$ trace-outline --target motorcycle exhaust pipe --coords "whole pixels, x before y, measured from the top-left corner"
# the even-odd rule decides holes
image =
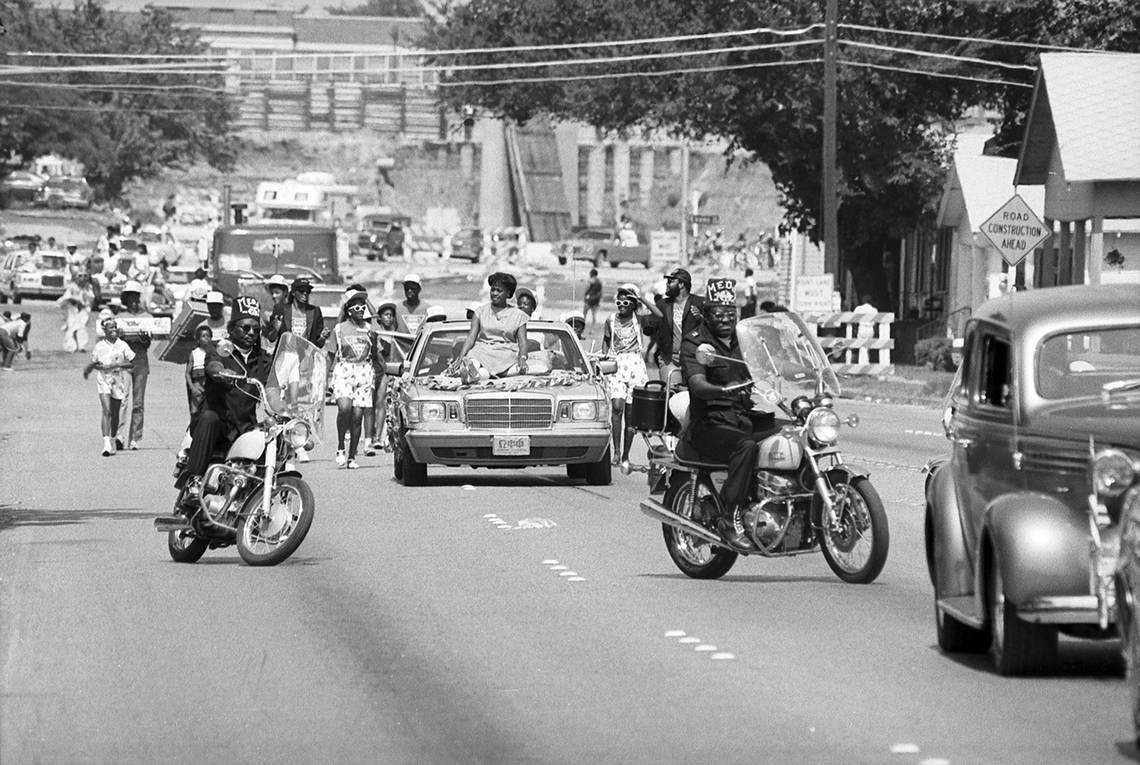
[[[726,546],[725,542],[715,533],[689,519],[675,513],[654,499],[650,498],[640,502],[640,508],[643,513],[658,521],[679,529],[710,543],[722,546]]]
[[[167,533],[173,531],[189,531],[192,527],[188,520],[183,516],[171,516],[167,517],[156,517],[154,520],[154,526],[156,531],[162,533]]]

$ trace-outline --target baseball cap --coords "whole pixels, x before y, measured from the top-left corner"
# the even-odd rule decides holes
[[[685,283],[690,286],[692,285],[692,278],[690,273],[685,269],[681,268],[677,268],[665,276],[666,280],[675,279]]]
[[[569,323],[572,321],[577,321],[585,323],[585,315],[579,310],[571,310],[560,314],[560,322]]]
[[[291,287],[292,291],[312,291],[312,284],[310,279],[306,277],[298,277],[293,280]]]
[[[422,286],[420,278],[418,274],[414,273],[409,273],[403,278],[403,283],[406,284],[413,283]]]
[[[397,312],[397,305],[393,302],[384,302],[378,306],[377,311],[377,315],[387,309],[391,309],[394,313]]]
[[[289,283],[283,275],[279,274],[274,274],[266,280],[266,287],[277,286],[288,289]]]
[[[141,284],[135,280],[128,280],[123,286],[121,291],[122,295],[131,292],[141,294],[142,290]]]
[[[441,320],[446,319],[446,310],[440,306],[429,306],[425,312],[425,321]]]
[[[224,295],[219,291],[211,291],[206,294],[206,302],[207,304],[211,303],[224,304]]]

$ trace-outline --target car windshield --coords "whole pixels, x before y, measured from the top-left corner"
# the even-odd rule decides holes
[[[1061,399],[1100,395],[1103,385],[1115,381],[1140,377],[1140,327],[1112,327],[1087,329],[1050,336],[1039,345],[1035,367],[1036,388],[1040,396],[1047,399]]]
[[[44,269],[61,270],[67,268],[67,261],[65,256],[59,255],[42,255],[39,261],[40,267]]]
[[[528,363],[533,373],[539,375],[554,371],[570,371],[588,374],[589,370],[568,326],[566,330],[552,328],[528,329]],[[422,341],[415,360],[414,375],[420,377],[442,374],[458,357],[468,333],[466,324],[432,333]]]
[[[302,419],[307,422],[314,437],[318,442],[322,429],[328,357],[325,352],[302,338],[290,333],[284,333],[277,344],[269,376],[265,383],[268,408],[272,413]]]
[[[335,276],[337,272],[335,256],[335,238],[331,230],[327,233],[289,232],[280,231],[272,233],[246,230],[235,232],[217,232],[214,243],[220,269],[224,271],[250,270],[267,276],[286,270],[287,266],[294,265],[306,267],[323,276]]]

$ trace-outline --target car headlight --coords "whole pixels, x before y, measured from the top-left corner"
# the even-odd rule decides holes
[[[432,400],[428,401],[413,402],[409,409],[410,419],[414,422],[442,422],[455,421],[459,419],[459,408],[457,402],[444,400]]]
[[[1122,451],[1113,449],[1109,449],[1098,452],[1094,457],[1092,467],[1092,479],[1095,492],[1099,495],[1116,496],[1122,493],[1133,483],[1135,476],[1135,470],[1132,459]]]
[[[810,439],[816,443],[825,446],[831,445],[837,442],[839,434],[840,420],[837,414],[832,409],[820,407],[814,410],[809,414],[806,423],[806,428]]]
[[[559,420],[566,421],[584,421],[605,420],[608,415],[608,409],[602,407],[602,403],[594,400],[586,400],[584,401],[573,401],[563,402],[559,408]]]
[[[297,420],[290,423],[286,428],[285,435],[288,441],[294,448],[299,449],[304,448],[309,442],[311,434],[311,430],[308,424],[303,421]]]

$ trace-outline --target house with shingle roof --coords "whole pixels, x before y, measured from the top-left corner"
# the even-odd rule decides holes
[[[1053,241],[1036,254],[1034,286],[1049,286],[1078,283],[1140,282],[1140,53],[1042,53],[1041,60],[1014,179],[1016,186],[1044,188],[1044,221],[1054,229]]]

